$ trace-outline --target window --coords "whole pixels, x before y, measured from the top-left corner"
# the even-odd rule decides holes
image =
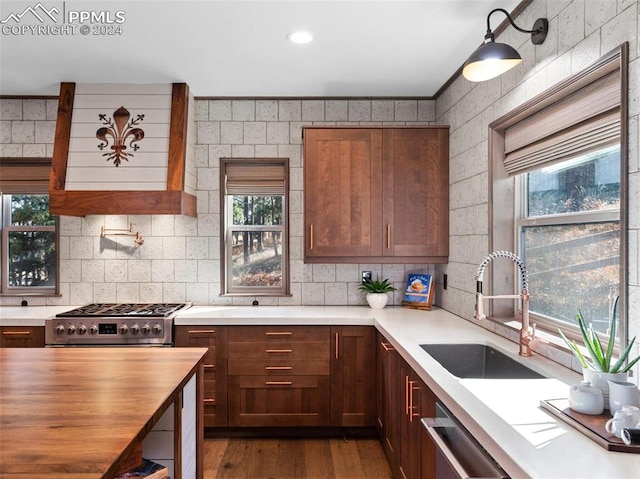
[[[280,159],[259,159],[255,160],[233,159],[222,159],[221,164],[221,171],[224,230],[223,235],[223,290],[225,294],[262,296],[271,295],[286,295],[288,291],[288,221],[287,216],[288,192],[288,161]]]
[[[2,171],[0,178],[0,219],[1,237],[0,254],[1,258],[0,285],[0,294],[9,295],[54,295],[58,293],[58,259],[57,250],[58,238],[57,218],[52,216],[49,211],[48,185],[51,166],[51,158],[0,158],[0,167]]]
[[[528,267],[530,289],[533,294],[530,303],[531,313],[548,319],[552,318],[569,325],[576,325],[577,307],[599,332],[606,335],[613,300],[619,291],[620,267],[620,150],[618,144],[579,157],[519,175],[517,189],[521,203],[516,223],[519,255]]]
[[[626,341],[626,275],[625,260],[626,204],[626,161],[627,137],[625,120],[627,116],[625,83],[627,68],[626,44],[606,55],[585,70],[552,87],[491,124],[491,225],[490,250],[514,250],[524,261],[529,274],[530,312],[538,326],[554,333],[559,327],[569,336],[579,340],[576,315],[579,309],[604,337],[608,334],[608,322],[615,297],[620,296],[619,321],[620,341]],[[512,294],[520,289],[510,264],[493,273],[491,294]],[[493,316],[512,316],[515,304],[494,306]]]
[[[8,194],[0,194],[2,205],[2,256],[3,260],[2,283],[2,292],[6,294],[54,294],[56,289],[56,232],[55,219],[49,214],[49,206],[48,195]]]

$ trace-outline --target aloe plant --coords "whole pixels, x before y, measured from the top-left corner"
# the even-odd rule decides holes
[[[631,350],[635,341],[636,337],[633,338],[621,354],[617,361],[613,362],[613,354],[617,327],[616,318],[619,297],[615,298],[612,315],[610,319],[610,333],[606,348],[603,348],[603,345],[597,333],[591,323],[587,328],[582,312],[578,309],[577,318],[580,332],[589,356],[587,359],[581,351],[575,341],[570,341],[560,329],[558,330],[562,338],[584,368],[602,372],[615,373],[622,373],[626,372],[640,360],[639,356],[627,362]]]
[[[384,293],[391,292],[396,290],[396,288],[392,286],[388,279],[384,279],[380,282],[376,277],[376,280],[368,280],[364,282],[359,286],[359,290],[365,293]]]

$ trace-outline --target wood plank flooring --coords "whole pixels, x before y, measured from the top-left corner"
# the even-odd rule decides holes
[[[268,479],[311,478],[315,479],[346,478],[388,479],[392,477],[390,470],[379,441],[371,439],[230,439],[207,438],[205,442],[204,479]]]

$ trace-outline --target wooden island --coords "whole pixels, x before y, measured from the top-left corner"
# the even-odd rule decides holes
[[[0,350],[0,478],[17,478],[96,479],[113,477],[134,449],[142,443],[144,454],[160,446],[172,452],[173,477],[187,479],[202,478],[204,433],[202,417],[202,362],[206,348],[10,348]],[[155,439],[150,440],[159,421],[173,425],[173,431],[160,431]]]

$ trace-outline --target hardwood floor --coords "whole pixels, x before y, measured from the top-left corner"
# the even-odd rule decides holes
[[[207,438],[205,442],[204,479],[241,478],[249,479],[330,478],[347,478],[388,479],[392,476],[380,443],[373,439],[218,439]]]

